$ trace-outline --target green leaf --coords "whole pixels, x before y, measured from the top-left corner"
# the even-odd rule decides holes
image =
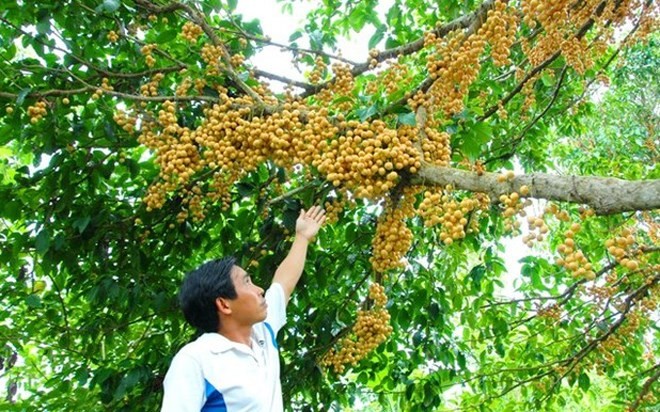
[[[95,11],[98,12],[113,13],[119,8],[121,4],[120,0],[104,0],[100,5],[96,7]]]
[[[578,380],[578,386],[585,392],[589,390],[590,385],[590,381],[589,376],[585,373],[584,372],[579,375]]]
[[[165,30],[167,31],[160,32],[156,38],[156,42],[160,44],[165,44],[173,40],[177,37],[179,31],[175,30]]]
[[[397,115],[397,119],[400,124],[415,126],[416,124],[416,118],[415,113],[409,112],[411,113],[400,113]]]
[[[376,105],[371,105],[365,108],[360,108],[357,110],[357,114],[360,120],[361,121],[365,121],[370,118],[377,113],[377,109]]]
[[[23,103],[26,97],[31,91],[32,89],[29,87],[21,89],[19,92],[16,99],[16,106],[20,107]]]
[[[17,49],[14,43],[13,43],[3,49],[1,49],[0,54],[5,60],[9,61],[13,59],[15,57]]]
[[[79,233],[85,232],[84,231],[88,225],[91,219],[89,216],[85,216],[74,220],[73,225],[73,227],[77,229]]]
[[[374,49],[383,39],[387,28],[385,25],[381,25],[371,37],[368,42],[368,48],[370,49]]]
[[[4,204],[3,209],[3,217],[10,220],[10,221],[14,221],[19,219],[21,215],[21,203],[15,200],[13,200]]]
[[[35,294],[31,294],[26,297],[26,304],[31,308],[38,308],[42,307],[42,302],[41,298],[37,295]]]
[[[40,20],[36,25],[37,32],[44,35],[48,34],[50,31],[50,19],[49,17],[45,17]]]
[[[46,253],[50,246],[50,232],[46,229],[42,229],[37,235],[35,241],[35,247],[38,254],[43,256]]]
[[[357,32],[361,31],[364,26],[366,22],[366,18],[365,9],[362,5],[364,3],[358,3],[358,6],[354,8],[348,16],[347,20],[353,30]]]

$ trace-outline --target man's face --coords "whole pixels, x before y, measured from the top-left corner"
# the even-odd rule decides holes
[[[264,290],[260,287],[254,284],[250,276],[245,270],[238,266],[234,266],[231,273],[231,277],[237,294],[236,298],[231,300],[232,316],[238,321],[243,324],[251,326],[266,319],[267,311],[267,305],[264,296]]]

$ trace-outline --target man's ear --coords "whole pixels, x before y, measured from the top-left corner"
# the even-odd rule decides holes
[[[216,308],[218,312],[224,315],[230,315],[232,312],[230,302],[230,300],[225,298],[218,297],[215,301]]]

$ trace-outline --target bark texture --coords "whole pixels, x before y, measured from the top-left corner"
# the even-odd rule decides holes
[[[498,173],[484,173],[480,175],[475,172],[432,165],[427,163],[422,166],[418,173],[412,180],[412,184],[437,185],[452,185],[458,189],[487,193],[493,199],[497,199],[501,195],[519,191],[521,186],[529,186],[529,197],[589,205],[598,214],[604,215],[630,211],[660,209],[660,179],[632,181],[615,178],[592,176],[565,176],[540,173],[513,176],[514,178],[505,182],[498,182]]]

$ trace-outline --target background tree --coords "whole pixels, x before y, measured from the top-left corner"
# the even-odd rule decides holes
[[[595,397],[603,407],[637,409],[658,403],[658,210],[660,199],[657,160],[658,5],[651,1],[393,1],[378,14],[375,1],[323,1],[307,15],[303,27],[293,28],[288,44],[272,42],[257,21],[244,21],[233,1],[71,0],[51,3],[13,2],[0,12],[0,140],[2,261],[0,354],[5,403],[15,410],[31,410],[35,404],[50,410],[155,410],[160,402],[162,378],[173,354],[193,336],[178,312],[175,295],[183,273],[209,258],[232,253],[264,284],[283,257],[299,208],[323,202],[332,220],[316,243],[302,284],[290,304],[289,323],[281,335],[285,402],[295,410],[338,410],[347,405],[368,410],[468,409],[559,410],[588,407]],[[267,47],[279,47],[306,76],[303,82],[251,65],[255,53]],[[337,39],[364,30],[374,31],[361,62],[340,57]],[[527,246],[520,273],[507,273],[504,256]],[[267,81],[287,84],[283,93],[268,86]],[[282,1],[282,12],[293,10],[297,2]]]

